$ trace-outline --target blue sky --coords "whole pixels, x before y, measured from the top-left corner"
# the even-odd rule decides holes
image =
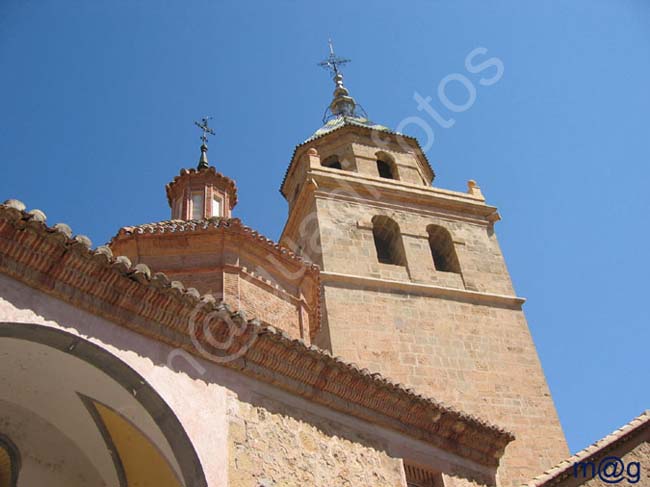
[[[450,0],[403,2],[238,2],[150,0],[126,1],[0,0],[0,201],[12,196],[46,212],[49,223],[64,221],[98,245],[106,242],[122,226],[170,218],[163,187],[184,167],[196,166],[200,136],[192,122],[209,113],[217,134],[210,143],[209,160],[238,183],[240,201],[234,215],[271,238],[278,239],[288,208],[277,190],[294,147],[319,127],[333,88],[329,76],[315,64],[327,55],[327,37],[333,37],[338,54],[354,59],[345,69],[346,85],[374,121],[396,128],[407,117],[427,115],[417,110],[414,93],[432,97],[434,107],[457,122],[448,130],[432,123],[435,139],[427,154],[437,173],[436,186],[465,191],[467,179],[476,179],[490,203],[499,207],[503,220],[495,227],[518,293],[528,299],[525,309],[571,450],[586,446],[650,407],[648,280],[650,131],[647,116],[650,111],[650,3],[643,0],[490,1]],[[439,81],[454,72],[466,75],[476,87],[476,99],[470,110],[453,114],[436,99]],[[481,75],[466,72],[465,57],[478,46],[503,61],[504,77],[490,87],[477,84]],[[449,86],[449,98],[461,104],[467,96],[458,83]],[[413,124],[403,131],[424,139],[427,135]]]

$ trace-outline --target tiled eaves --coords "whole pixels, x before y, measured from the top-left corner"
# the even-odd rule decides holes
[[[286,181],[294,165],[297,153],[302,148],[307,146],[317,140],[324,138],[341,131],[352,127],[372,132],[374,128],[349,121],[347,121],[340,126],[317,136],[312,137],[295,147],[291,157],[290,163],[285,172],[279,191],[285,198],[287,197],[283,192]],[[382,130],[381,132],[397,137],[403,138],[414,143],[417,148],[419,153],[425,162],[428,170],[430,171],[432,180],[435,178],[435,173],[425,153],[422,151],[416,138],[390,130]]]
[[[592,461],[596,463],[610,451],[643,430],[650,427],[650,410],[647,410],[620,428],[582,450],[564,460],[555,466],[541,474],[522,486],[523,487],[550,487],[572,476],[574,464],[579,462]]]
[[[223,185],[227,190],[231,199],[230,205],[233,209],[237,203],[237,189],[235,181],[216,170],[215,166],[210,166],[203,169],[196,169],[192,168],[188,169],[181,169],[179,175],[175,176],[173,180],[166,185],[166,193],[169,205],[172,206],[171,195],[173,186],[183,179],[189,177],[193,174],[199,174],[203,173],[206,175],[211,176],[223,183]]]
[[[237,218],[212,217],[208,219],[188,220],[168,220],[133,226],[122,227],[107,245],[110,247],[116,242],[134,237],[139,235],[174,234],[198,233],[214,231],[223,231],[236,234],[248,240],[254,245],[262,246],[266,251],[271,252],[280,260],[286,262],[291,262],[302,267],[305,273],[300,276],[309,275],[314,281],[316,288],[320,290],[320,270],[317,265],[259,233],[255,230],[245,225]],[[317,326],[309,332],[312,336],[320,330],[321,300],[321,293],[317,291],[314,312],[318,318]],[[274,284],[263,277],[257,276],[273,288]]]
[[[254,242],[262,245],[283,259],[289,259],[302,266],[309,272],[315,274],[319,274],[319,267],[286,247],[268,238],[252,228],[245,225],[237,218],[228,218],[214,217],[209,219],[187,220],[168,220],[132,226],[122,227],[110,241],[109,246],[118,240],[135,235],[174,233],[188,233],[201,232],[221,229],[237,233]]]
[[[193,339],[215,354],[207,359],[218,363],[217,354],[235,354],[244,343],[253,343],[241,357],[221,364],[331,408],[397,431],[486,466],[496,467],[508,443],[514,439],[512,433],[407,388],[305,343],[255,319],[249,320],[241,313],[235,313],[209,296],[201,296],[194,288],[186,288],[179,282],[171,281],[162,273],[153,274],[145,264],[132,265],[127,257],[114,255],[106,245],[92,251],[90,239],[81,235],[73,236],[70,228],[65,223],[47,227],[45,214],[38,210],[26,211],[22,203],[11,199],[0,206],[0,271],[32,287],[146,336],[201,356],[194,345]],[[198,322],[217,311],[224,318],[210,323],[210,333],[217,341],[227,337],[230,328],[225,320],[230,320],[241,326],[244,331],[226,351],[211,350],[208,341],[200,334],[191,335],[190,322],[193,317]]]

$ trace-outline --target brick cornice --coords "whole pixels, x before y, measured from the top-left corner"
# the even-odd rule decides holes
[[[222,174],[216,171],[215,167],[211,166],[204,169],[181,169],[180,173],[171,182],[166,185],[166,193],[170,207],[172,206],[174,194],[176,190],[190,184],[191,180],[200,181],[213,184],[228,193],[230,200],[230,209],[234,208],[237,203],[237,189],[236,184],[233,180]]]
[[[223,253],[227,241],[242,251],[254,249],[262,252],[268,258],[263,270],[273,275],[276,270],[275,277],[292,280],[299,290],[305,279],[309,278],[314,291],[309,303],[305,303],[308,311],[314,318],[309,327],[309,334],[312,340],[321,327],[321,303],[319,267],[296,253],[266,237],[255,230],[245,225],[237,218],[224,218],[214,217],[209,219],[191,220],[169,220],[121,228],[108,244],[111,250],[120,249],[119,244],[133,239],[137,243],[142,239],[158,239],[167,235],[183,238],[201,235],[221,238],[221,243],[214,248],[214,252]],[[283,292],[280,287],[258,274],[242,269],[243,272],[273,292]],[[199,269],[184,269],[183,272],[197,272]]]
[[[515,438],[511,433],[432,399],[423,396],[370,372],[290,337],[271,326],[263,326],[256,320],[248,320],[240,313],[231,313],[222,305],[203,299],[195,289],[188,289],[159,273],[153,276],[143,263],[132,268],[126,257],[113,257],[107,246],[92,250],[89,238],[79,235],[73,238],[69,226],[60,224],[50,227],[45,224],[45,215],[39,211],[25,212],[22,204],[14,200],[0,206],[0,271],[36,289],[151,338],[200,356],[193,339],[214,355],[202,358],[216,362],[219,354],[234,355],[244,344],[252,343],[245,354],[238,359],[220,364],[337,410],[413,437],[484,466],[496,467],[507,444]],[[190,324],[193,319],[199,322],[216,311],[242,327],[243,333],[225,350],[215,350],[201,332],[192,336]],[[209,331],[216,340],[227,339],[230,329],[224,318],[209,323]]]
[[[254,245],[260,245],[279,259],[304,267],[306,273],[313,275],[317,279],[319,271],[319,267],[298,255],[288,248],[266,237],[255,230],[245,225],[237,218],[220,218],[214,217],[209,219],[193,220],[169,220],[133,226],[122,227],[108,244],[110,246],[119,241],[141,236],[165,234],[184,234],[222,231],[237,235],[245,239]]]

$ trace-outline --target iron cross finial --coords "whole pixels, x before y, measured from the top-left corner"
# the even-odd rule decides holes
[[[207,145],[208,135],[215,135],[215,132],[208,125],[208,121],[213,117],[203,117],[200,122],[195,121],[194,124],[202,130],[202,134],[201,139],[204,145]]]
[[[333,44],[331,39],[328,40],[330,54],[329,54],[328,58],[317,64],[324,68],[329,70],[335,78],[339,73],[339,68],[344,65],[350,62],[350,59],[342,58],[336,56],[334,51]]]

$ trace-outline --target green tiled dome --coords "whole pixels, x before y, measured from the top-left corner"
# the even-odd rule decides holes
[[[391,130],[387,127],[373,122],[366,118],[345,116],[338,116],[328,121],[308,138],[305,142],[308,142],[319,137],[324,135],[345,125],[356,125],[382,131],[391,132]]]

